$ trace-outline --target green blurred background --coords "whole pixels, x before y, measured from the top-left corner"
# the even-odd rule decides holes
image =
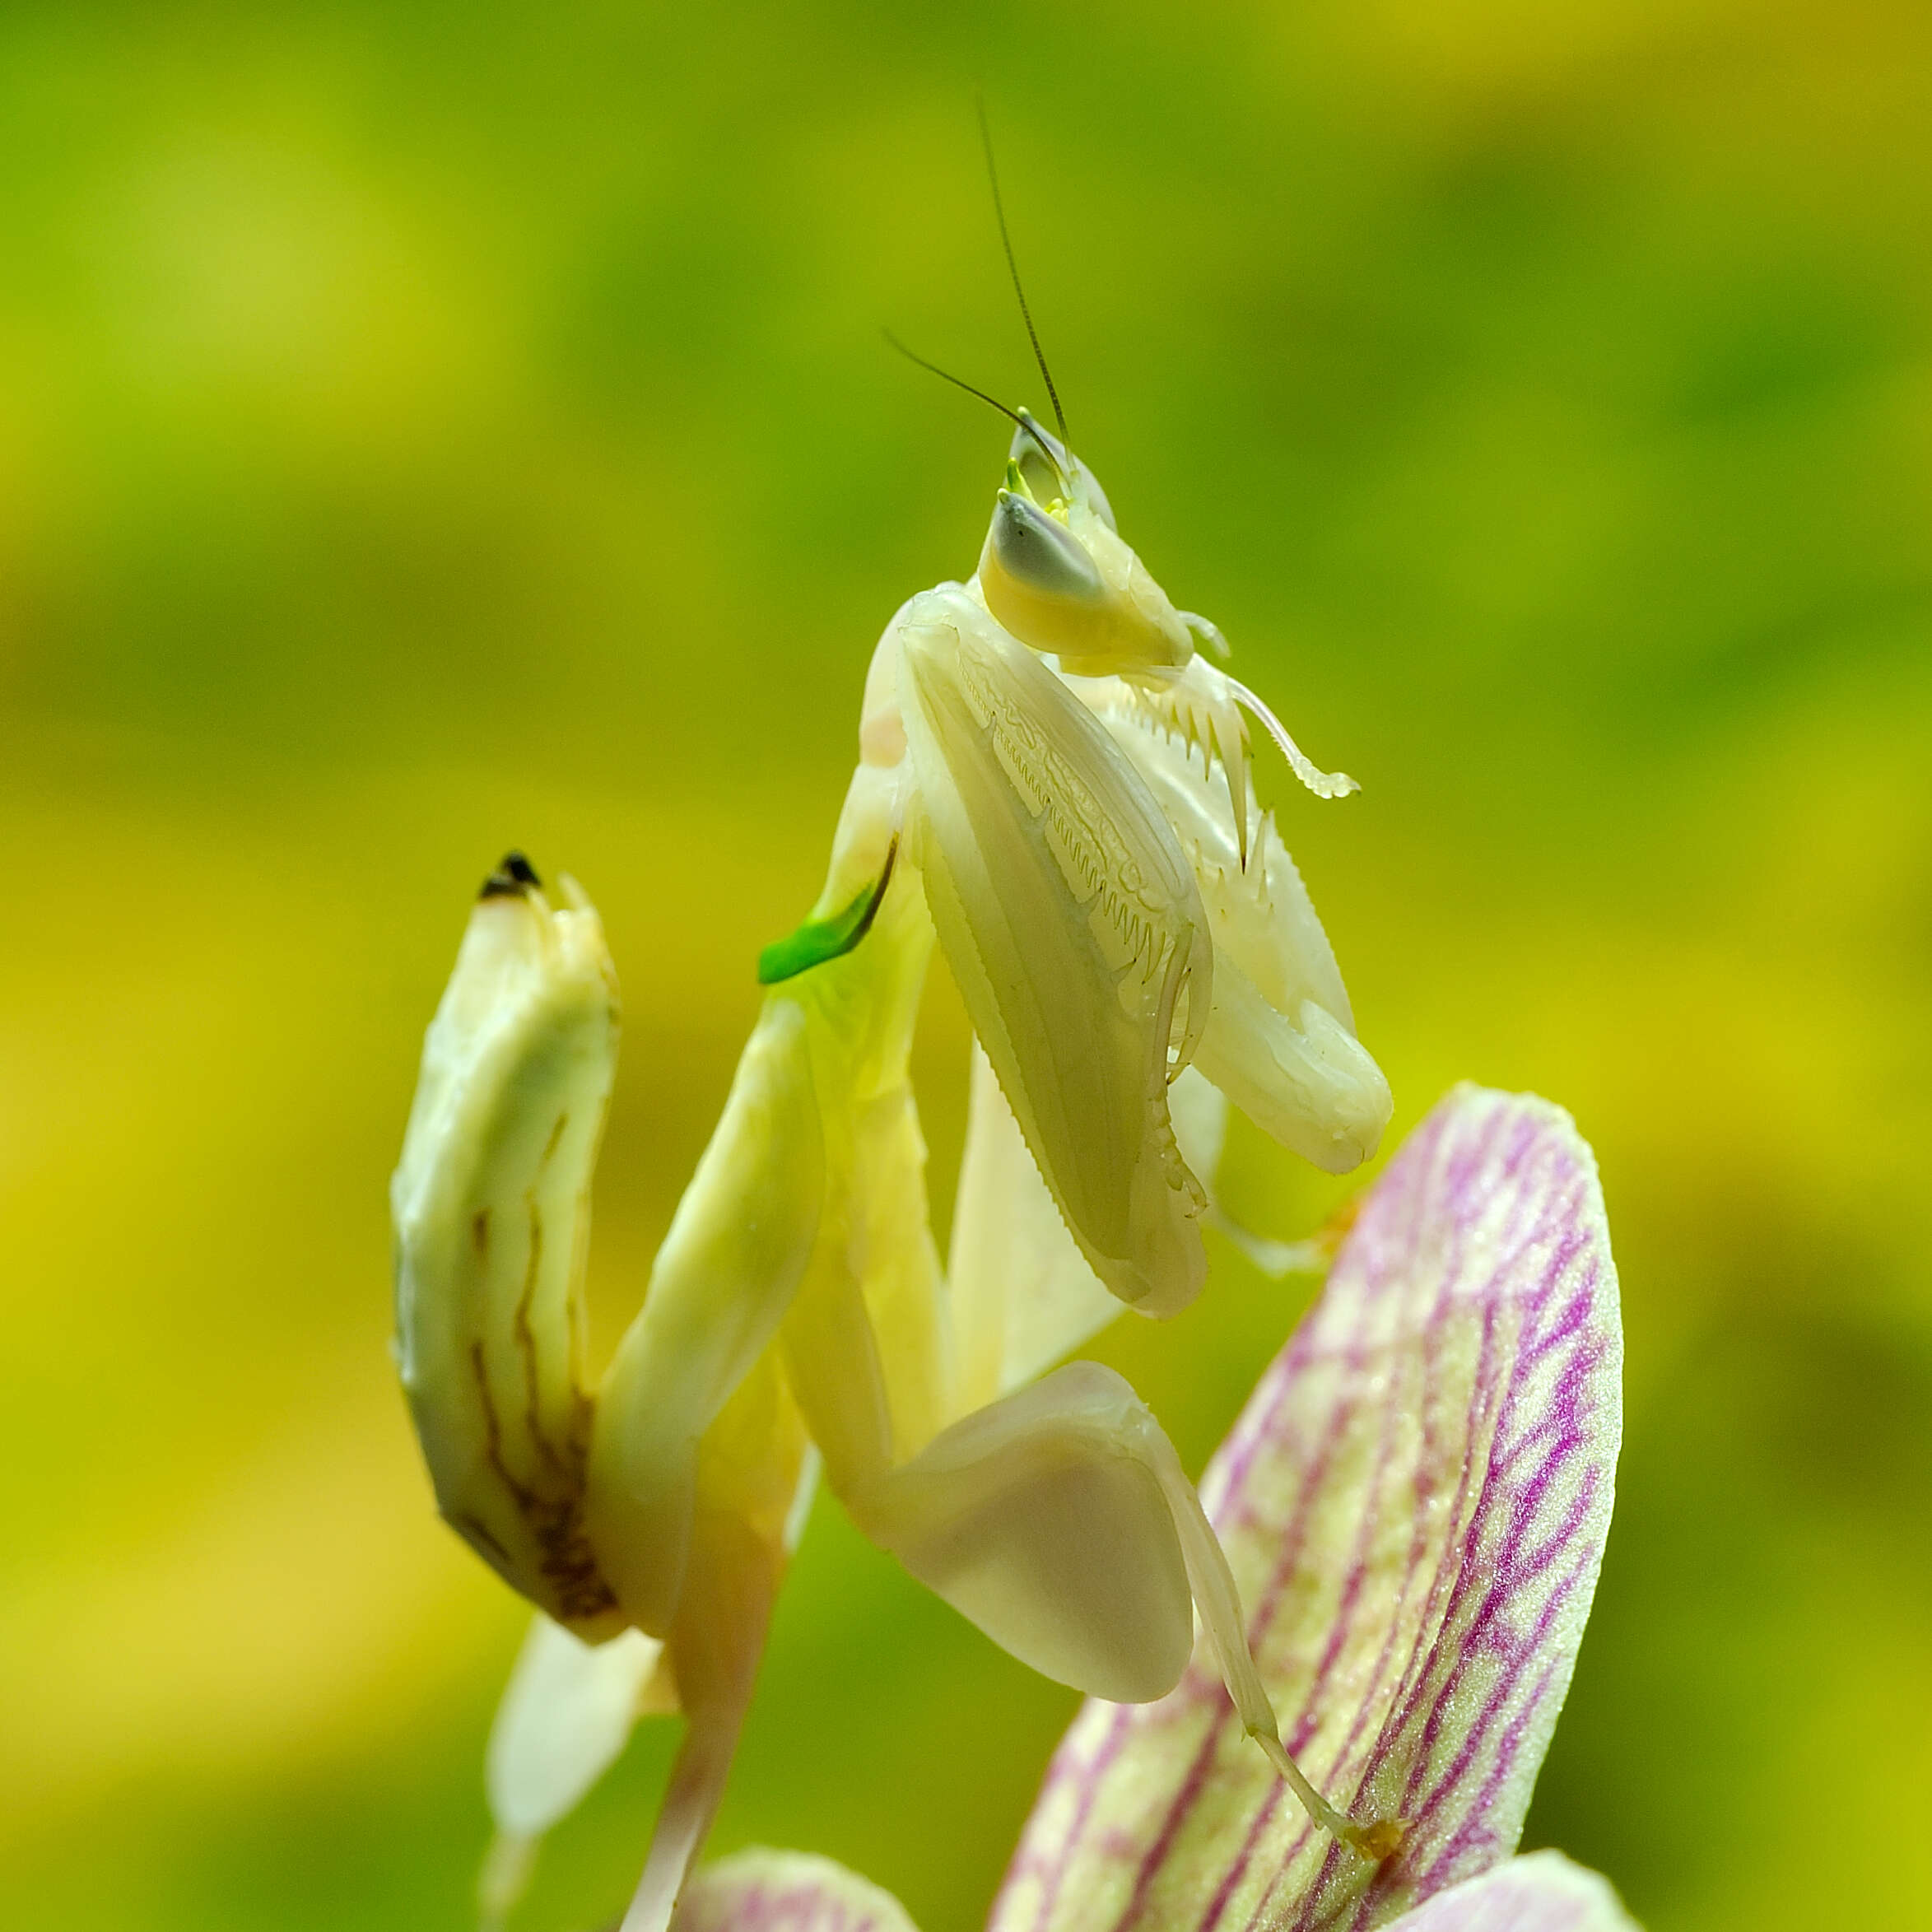
[[[1263,764],[1407,1126],[1462,1075],[1561,1099],[1599,1150],[1626,1290],[1629,1423],[1620,1503],[1596,1613],[1529,1830],[1609,1873],[1655,1931],[1932,1922],[1932,15],[1914,0],[1394,0],[1263,7],[81,5],[0,15],[0,831],[22,876],[0,928],[1,1918],[21,1929],[461,1927],[484,1832],[478,1758],[522,1613],[434,1519],[388,1364],[386,1186],[427,1021],[479,876],[511,842],[584,879],[607,915],[627,1007],[592,1269],[600,1338],[616,1334],[715,1113],[757,1001],[751,962],[816,892],[873,640],[903,596],[972,566],[1007,437],[998,421],[887,353],[881,324],[1008,397],[1040,401],[997,249],[971,105],[985,88],[1021,255],[1078,439],[1156,575],[1227,629],[1243,673],[1362,795],[1323,808]],[[1072,1697],[1028,1676],[871,1551],[822,1499],[787,1595],[715,1845],[770,1841],[830,1851],[898,1891],[929,1932],[977,1926]],[[1207,1300],[1167,1329],[1126,1323],[1105,1341],[1199,1468],[1303,1302],[1219,1250]],[[524,1925],[561,1932],[614,1911],[633,1879],[672,1739],[656,1725],[550,1851]],[[1245,1137],[1233,1147],[1234,1206],[1271,1233],[1303,1232],[1346,1192]],[[938,985],[919,1064],[943,1214],[961,1130],[965,1027]]]

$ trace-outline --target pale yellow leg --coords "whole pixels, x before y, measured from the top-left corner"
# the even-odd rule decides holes
[[[1392,1826],[1354,1823],[1315,1791],[1284,1748],[1271,1703],[1249,1648],[1237,1591],[1224,1553],[1166,1436],[1129,1385],[1112,1370],[1076,1362],[960,1419],[905,1463],[888,1469],[828,1464],[828,1477],[861,1528],[919,1578],[1023,1663],[1085,1693],[1128,1703],[1161,1697],[1177,1683],[1190,1655],[1197,1610],[1241,1723],[1318,1823],[1368,1857],[1384,1856],[1397,1841]]]
[[[621,1932],[666,1932],[687,1876],[704,1842],[720,1800],[754,1683],[782,1565],[770,1546],[735,1515],[701,1507],[694,1521],[683,1600],[667,1645],[687,1725],[657,1821],[644,1870]]]
[[[727,1106],[655,1261],[644,1306],[621,1340],[600,1390],[590,1445],[584,1524],[628,1620],[662,1636],[687,1590],[684,1573],[701,1440],[776,1332],[812,1254],[825,1198],[824,1144],[802,1014],[789,1000],[771,999],[745,1050]]]

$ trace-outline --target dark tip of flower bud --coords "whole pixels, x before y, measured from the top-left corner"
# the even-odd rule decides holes
[[[542,881],[533,868],[521,851],[513,850],[505,855],[494,872],[485,880],[479,894],[481,900],[500,896],[522,896],[529,888],[540,888]]]

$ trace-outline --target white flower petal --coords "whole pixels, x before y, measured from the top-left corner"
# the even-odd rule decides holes
[[[1607,1880],[1550,1850],[1509,1860],[1478,1877],[1447,1888],[1392,1922],[1390,1932],[1638,1932]]]

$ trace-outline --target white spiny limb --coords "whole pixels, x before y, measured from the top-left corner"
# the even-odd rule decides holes
[[[1328,773],[1320,770],[1301,751],[1274,714],[1256,694],[1229,674],[1222,674],[1237,701],[1259,719],[1302,784],[1319,798],[1334,798],[1351,794],[1360,789],[1357,781],[1345,773]]]
[[[1080,693],[1155,795],[1194,871],[1213,937],[1216,965],[1213,1010],[1195,1063],[1265,1133],[1329,1172],[1346,1172],[1372,1153],[1392,1109],[1386,1081],[1354,1035],[1351,1005],[1324,929],[1269,813],[1249,807],[1247,864],[1244,868],[1227,794],[1213,769],[1190,745],[1176,705],[1120,680],[1087,686]],[[1219,685],[1222,674],[1197,660],[1178,685]]]
[[[1240,868],[1247,868],[1251,831],[1250,763],[1247,728],[1228,677],[1198,656],[1177,676],[1156,679],[1122,677],[1114,683],[1120,699],[1102,704],[1105,715],[1136,716],[1200,754],[1203,775],[1212,778],[1217,761],[1227,794],[1229,813]]]

